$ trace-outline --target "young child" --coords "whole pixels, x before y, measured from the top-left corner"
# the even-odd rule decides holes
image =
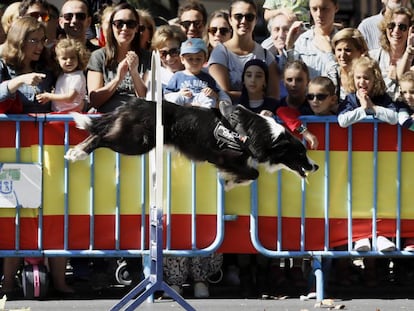
[[[87,93],[86,88],[86,79],[84,73],[89,57],[89,53],[82,43],[73,39],[64,38],[64,39],[59,40],[55,48],[56,58],[60,68],[61,72],[57,79],[54,93],[45,92],[37,95],[36,98],[42,104],[52,100],[52,110],[56,112],[62,112],[64,113],[73,111],[80,112],[84,110],[85,98]]]
[[[269,76],[267,64],[259,59],[252,59],[245,64],[242,76],[242,83],[243,83],[241,95],[239,99],[239,103],[250,110],[256,113],[262,113],[270,115],[279,107],[279,103],[276,99],[266,96],[266,92]]]
[[[353,62],[352,68],[350,72],[350,87],[351,93],[347,95],[343,103],[340,104],[338,112],[338,122],[341,127],[347,127],[365,118],[370,115],[384,122],[391,124],[396,124],[398,120],[396,109],[396,105],[392,98],[386,94],[386,87],[378,63],[374,60],[366,56],[362,56]]]
[[[309,144],[312,149],[316,149],[318,145],[318,140],[316,136],[311,133],[298,117],[301,115],[313,115],[313,112],[310,107],[306,97],[309,80],[309,72],[306,64],[300,60],[296,60],[286,64],[284,72],[284,81],[288,94],[287,96],[281,99],[280,106],[276,111],[277,116],[284,121],[285,125],[293,132],[302,136]]]
[[[308,88],[308,93],[306,97],[310,106],[310,107],[315,115],[325,116],[328,115],[336,115],[338,107],[338,96],[335,94],[336,88],[333,82],[330,78],[322,76],[317,77],[309,81]]]
[[[401,77],[399,81],[400,93],[400,98],[401,102],[398,111],[398,116],[399,124],[404,127],[414,132],[414,71],[406,71]]]
[[[186,105],[199,106],[207,108],[214,108],[218,107],[218,102],[221,101],[231,102],[230,97],[218,87],[215,80],[207,73],[202,70],[207,58],[207,47],[203,39],[197,38],[190,38],[182,43],[180,51],[181,60],[185,69],[177,72],[173,75],[165,89],[165,99],[180,105]]]
[[[386,92],[386,87],[378,63],[374,60],[367,56],[362,56],[354,60],[348,81],[350,89],[352,93],[348,94],[345,99],[340,105],[338,109],[338,122],[341,127],[347,127],[365,118],[370,115],[384,122],[392,124],[396,124],[398,120],[396,109],[396,105],[390,96]],[[372,258],[368,257],[364,259],[364,267],[365,285],[369,287],[376,286],[377,282],[377,265],[381,263],[377,258]],[[377,235],[377,250],[383,252],[394,251],[396,248],[395,243],[383,236]],[[362,238],[354,242],[354,251],[364,252],[372,250],[370,238]]]

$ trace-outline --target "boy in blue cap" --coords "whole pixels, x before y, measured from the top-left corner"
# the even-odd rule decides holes
[[[180,52],[181,60],[185,68],[184,70],[176,72],[172,77],[165,89],[165,99],[180,105],[186,105],[199,106],[207,108],[217,108],[218,102],[223,101],[231,102],[230,97],[218,87],[215,80],[209,74],[202,70],[207,59],[207,47],[204,41],[199,38],[190,38],[181,44]]]

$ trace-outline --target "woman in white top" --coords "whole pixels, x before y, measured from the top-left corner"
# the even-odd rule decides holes
[[[411,37],[412,27],[414,20],[412,11],[403,7],[401,7],[394,10],[387,11],[384,16],[384,18],[380,25],[381,35],[380,42],[381,46],[380,48],[369,51],[369,55],[378,62],[386,85],[388,95],[395,99],[398,97],[398,78],[401,77],[404,72],[410,69],[414,59],[414,50],[409,39]]]
[[[233,0],[229,8],[230,22],[233,32],[232,38],[222,44],[218,44],[211,53],[208,63],[210,75],[215,79],[220,87],[229,94],[234,102],[240,97],[242,86],[242,74],[245,63],[250,60],[255,58],[262,59],[269,67],[269,83],[267,89],[267,96],[279,99],[279,79],[276,62],[274,56],[253,40],[253,33],[257,20],[257,8],[256,3],[252,0]]]

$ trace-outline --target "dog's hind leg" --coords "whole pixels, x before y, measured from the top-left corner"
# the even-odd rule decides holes
[[[66,153],[64,157],[66,159],[73,162],[86,159],[89,154],[99,146],[100,138],[98,135],[92,135],[88,137],[83,141],[74,147],[69,149]]]

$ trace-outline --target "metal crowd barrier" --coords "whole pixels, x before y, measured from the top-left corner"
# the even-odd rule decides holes
[[[410,173],[414,165],[414,134],[398,126],[393,126],[369,119],[345,129],[338,127],[335,117],[302,117],[309,129],[321,140],[318,150],[312,150],[308,153],[320,166],[319,171],[309,176],[307,183],[286,170],[271,174],[260,168],[260,178],[249,186],[242,186],[225,193],[214,167],[206,163],[193,163],[174,153],[165,153],[164,229],[165,234],[163,255],[194,256],[208,254],[212,252],[237,253],[260,253],[269,257],[307,257],[312,259],[316,280],[317,298],[322,300],[324,288],[321,258],[370,256],[389,257],[413,256],[412,252],[403,251],[401,239],[414,235],[414,211],[410,210],[411,201],[410,194],[414,185]],[[75,128],[69,115],[50,114],[33,116],[19,115],[0,115],[0,163],[35,163],[42,170],[41,203],[38,208],[27,208],[18,203],[16,207],[4,208],[0,199],[0,256],[36,257],[41,256],[93,257],[122,257],[149,255],[148,234],[149,204],[148,199],[148,168],[146,156],[124,156],[103,148],[97,150],[85,161],[70,163],[62,157],[68,149],[85,138],[87,134]],[[383,253],[376,250],[375,243],[378,234],[396,238],[397,251]],[[372,236],[374,246],[372,251],[361,253],[353,251],[353,240]],[[3,165],[0,174],[0,192],[4,192],[5,180],[10,179],[10,172],[5,173]],[[346,245],[347,250],[335,250],[340,245]]]

